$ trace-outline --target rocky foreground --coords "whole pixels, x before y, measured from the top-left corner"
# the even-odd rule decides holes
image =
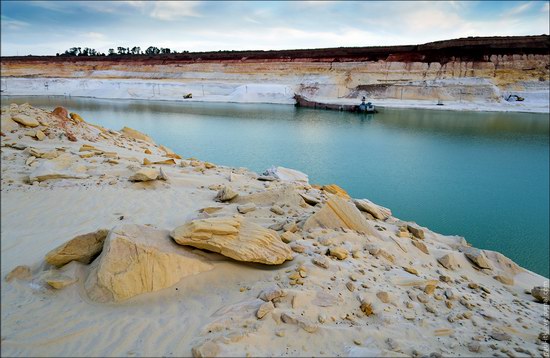
[[[462,237],[441,235],[413,223],[395,219],[390,210],[363,199],[353,199],[338,185],[313,186],[302,173],[283,168],[261,175],[245,170],[225,167],[191,158],[186,159],[130,127],[117,131],[96,126],[58,106],[52,113],[26,105],[2,107],[2,335],[2,355],[125,356],[323,356],[548,356],[549,299],[548,279],[521,268],[500,253],[472,248]]]

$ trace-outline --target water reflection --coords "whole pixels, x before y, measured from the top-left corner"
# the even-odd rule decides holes
[[[549,120],[546,114],[486,112],[461,112],[411,109],[382,109],[378,114],[365,114],[320,110],[281,105],[258,105],[186,102],[177,103],[157,101],[111,100],[54,97],[2,97],[2,103],[28,103],[51,110],[56,106],[62,105],[99,125],[114,129],[129,126],[143,132],[182,155],[234,167],[246,167],[260,173],[273,164],[301,170],[309,174],[311,182],[320,184],[337,183],[357,198],[368,198],[391,209],[398,218],[415,221],[437,232],[465,236],[474,246],[498,250],[527,268],[548,276],[549,224]]]
[[[549,124],[548,115],[544,114],[517,113],[497,112],[473,112],[441,111],[435,110],[431,111],[415,109],[395,109],[389,110],[385,109],[376,115],[378,120],[383,121],[385,125],[401,128],[438,132],[450,132],[460,134],[493,135],[504,134],[539,134],[548,136],[549,130]]]

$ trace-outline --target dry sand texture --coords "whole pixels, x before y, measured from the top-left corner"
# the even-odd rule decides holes
[[[220,166],[191,158],[185,159],[130,128],[118,131],[98,127],[59,108],[54,114],[25,105],[2,107],[2,169],[1,356],[365,356],[548,356],[548,303],[548,289],[531,290],[536,286],[548,286],[548,279],[523,269],[499,253],[471,248],[462,237],[444,236],[392,216],[390,211],[366,200],[353,200],[338,185],[316,186],[304,180],[292,182],[239,169]]]

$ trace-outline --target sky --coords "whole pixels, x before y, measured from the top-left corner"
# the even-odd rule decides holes
[[[96,1],[1,1],[1,39],[0,50],[2,56],[25,55],[54,55],[73,47],[89,47],[107,53],[109,48],[139,46],[143,50],[150,46],[165,47],[178,51],[265,50],[422,44],[427,42],[472,36],[505,36],[549,34],[550,1],[330,1]]]

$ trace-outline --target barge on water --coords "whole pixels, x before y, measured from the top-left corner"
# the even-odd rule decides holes
[[[295,94],[294,98],[296,101],[295,106],[298,107],[314,108],[319,109],[334,110],[351,112],[368,113],[378,113],[374,105],[370,102],[365,103],[365,97],[363,97],[361,104],[357,105],[350,105],[334,104],[317,102],[308,100],[301,95]]]

